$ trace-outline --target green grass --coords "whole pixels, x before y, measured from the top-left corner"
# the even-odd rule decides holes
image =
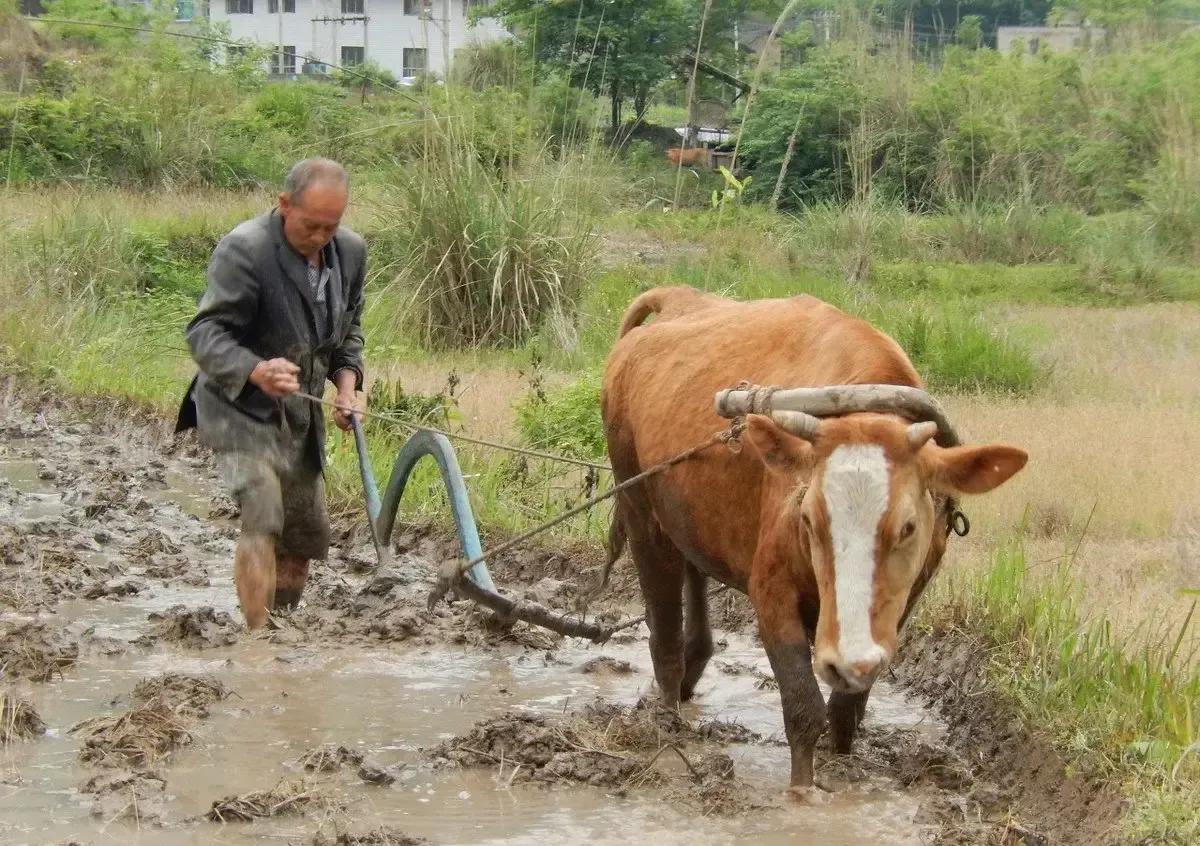
[[[940,585],[940,600],[923,617],[936,625],[954,625],[981,634],[996,647],[990,651],[989,677],[1020,710],[1027,723],[1048,734],[1077,764],[1094,774],[1121,781],[1134,800],[1134,812],[1124,820],[1131,842],[1193,843],[1200,839],[1200,673],[1200,665],[1181,649],[1191,617],[1175,632],[1150,625],[1124,638],[1117,638],[1107,620],[1086,618],[1081,609],[1076,560],[1073,555],[1047,576],[1036,575],[1021,545],[1016,542],[997,550],[990,567],[975,576]]]

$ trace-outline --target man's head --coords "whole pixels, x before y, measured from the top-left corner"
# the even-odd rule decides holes
[[[286,239],[299,254],[309,257],[320,251],[334,237],[349,200],[349,176],[342,166],[328,159],[314,158],[299,162],[292,167],[285,179],[283,191],[279,197],[279,209]]]

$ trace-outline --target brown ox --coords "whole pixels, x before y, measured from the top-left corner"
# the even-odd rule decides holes
[[[704,148],[694,148],[690,149],[676,148],[669,148],[666,152],[668,159],[672,165],[682,165],[690,167],[695,166],[705,166],[708,162],[709,151]]]
[[[1024,467],[1027,453],[1009,445],[941,447],[933,441],[939,425],[885,413],[852,413],[820,418],[796,411],[773,411],[772,416],[748,415],[740,453],[719,446],[625,491],[618,501],[611,540],[614,556],[627,541],[639,575],[650,631],[650,651],[662,699],[671,706],[691,697],[713,651],[706,599],[708,577],[749,594],[757,615],[759,633],[779,685],[785,729],[791,751],[791,789],[806,794],[813,783],[813,749],[828,717],[837,751],[848,752],[874,680],[895,652],[898,631],[944,554],[954,495],[987,493]],[[624,480],[699,443],[726,425],[713,409],[714,394],[741,381],[792,387],[870,384],[921,387],[921,379],[898,344],[869,325],[809,296],[741,303],[681,287],[645,292],[630,306],[606,366],[601,409],[616,479]],[[832,691],[827,710],[816,677],[828,682]]]

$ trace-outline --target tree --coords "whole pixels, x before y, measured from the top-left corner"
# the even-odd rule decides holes
[[[573,85],[610,98],[612,126],[620,125],[622,104],[631,98],[639,115],[644,111],[652,87],[673,72],[692,31],[696,2],[691,0],[500,0],[487,10],[531,47],[540,72],[564,71]]]
[[[979,18],[984,42],[994,45],[997,27],[1011,25],[1039,25],[1044,23],[1054,0],[885,0],[878,7],[894,26],[901,26],[906,18],[910,18],[918,40],[942,37],[955,32],[961,22],[972,16]]]
[[[983,37],[982,18],[977,15],[968,15],[961,20],[955,30],[955,39],[958,44],[972,50],[979,49],[982,45]]]

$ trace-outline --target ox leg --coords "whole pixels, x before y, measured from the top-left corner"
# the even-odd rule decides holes
[[[791,753],[790,789],[798,793],[811,795],[814,782],[814,756],[816,743],[825,726],[825,704],[813,670],[810,644],[801,618],[798,591],[784,571],[762,577],[757,573],[751,578],[750,595],[758,617],[759,633],[779,687],[784,726]]]
[[[684,587],[686,604],[685,655],[684,673],[681,688],[681,699],[686,702],[692,698],[696,686],[714,652],[711,626],[709,621],[707,592],[708,578],[693,566],[686,565]]]
[[[630,533],[630,553],[637,567],[650,632],[649,647],[656,677],[663,703],[670,708],[679,705],[684,672],[683,611],[682,598],[684,579],[685,562],[673,545],[653,529],[655,537],[646,539],[641,532]]]
[[[834,751],[839,754],[850,754],[853,740],[864,716],[870,690],[859,693],[847,693],[835,691],[831,694],[827,710]]]

